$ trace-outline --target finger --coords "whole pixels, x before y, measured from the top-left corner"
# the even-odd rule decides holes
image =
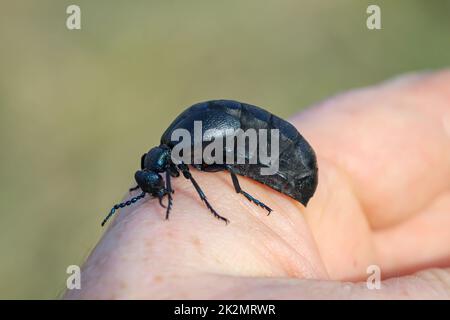
[[[328,101],[295,118],[295,124],[315,148],[318,155],[333,163],[349,177],[358,199],[372,227],[379,228],[389,226],[399,222],[418,212],[436,197],[450,188],[450,70],[439,73],[416,77],[409,77],[405,80],[397,80],[380,86],[344,94]]]
[[[401,224],[375,232],[374,239],[379,262],[383,267],[383,272],[386,277],[412,273],[421,270],[432,267],[446,267],[450,266],[450,191],[439,197],[428,207],[419,214]]]

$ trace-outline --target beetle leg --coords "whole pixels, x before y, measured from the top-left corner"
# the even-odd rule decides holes
[[[227,167],[230,172],[233,184],[236,192],[241,194],[245,196],[249,201],[253,202],[268,211],[268,215],[273,211],[272,209],[260,201],[241,189],[237,176],[231,167]]]
[[[178,166],[181,171],[186,179],[190,180],[200,197],[207,207],[213,214],[215,217],[228,223],[230,221],[217,213],[212,207],[208,201],[204,193],[196,181],[192,176],[189,170],[188,166],[183,163],[179,165]]]
[[[172,195],[173,191],[171,185],[171,173],[168,171],[166,171],[166,189],[168,197],[168,204],[166,212],[166,219],[170,218],[169,217],[169,215],[172,205]]]

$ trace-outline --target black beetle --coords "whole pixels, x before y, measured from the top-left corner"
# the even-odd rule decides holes
[[[176,118],[162,136],[160,145],[153,148],[141,157],[141,170],[137,171],[135,175],[137,186],[129,191],[140,188],[143,193],[125,202],[115,205],[102,223],[102,227],[116,210],[132,204],[144,197],[146,193],[158,198],[161,206],[166,207],[161,203],[164,196],[168,196],[168,203],[166,211],[166,219],[168,219],[172,204],[172,196],[171,177],[178,177],[181,172],[185,178],[190,180],[202,200],[215,217],[227,222],[229,221],[217,213],[210,204],[201,188],[191,174],[188,165],[184,162],[175,162],[171,156],[171,152],[178,142],[172,141],[172,134],[177,129],[183,129],[190,133],[194,132],[194,122],[199,121],[203,124],[202,135],[209,130],[209,138],[222,139],[230,132],[240,129],[244,131],[250,129],[259,130],[264,129],[269,130],[278,129],[279,135],[278,170],[272,175],[261,175],[261,168],[268,166],[258,161],[252,164],[248,163],[235,164],[223,163],[207,163],[203,161],[192,165],[197,169],[208,172],[229,171],[235,191],[270,212],[270,208],[241,189],[237,175],[247,176],[297,200],[305,206],[313,195],[316,189],[318,181],[318,171],[315,153],[311,147],[293,125],[261,108],[251,105],[230,100],[214,100],[196,104],[188,108]],[[202,141],[201,148],[205,148],[209,144]],[[249,159],[249,151],[245,151],[245,158]],[[224,152],[231,152],[228,147]],[[160,175],[165,172],[165,179]],[[272,149],[269,142],[267,148]]]

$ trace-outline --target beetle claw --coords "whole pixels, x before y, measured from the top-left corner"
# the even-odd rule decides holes
[[[162,198],[164,197],[160,196],[158,197],[159,201],[159,203],[163,208],[167,208],[166,207],[162,202]]]

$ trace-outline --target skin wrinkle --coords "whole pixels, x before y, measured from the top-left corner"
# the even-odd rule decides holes
[[[296,243],[305,243],[305,238],[301,236],[301,233],[289,232],[291,230],[295,230],[297,229],[292,227],[296,225],[291,218],[290,215],[286,216],[284,215],[282,220],[277,221],[281,223],[286,226],[287,224],[291,225],[281,231],[277,233],[277,236],[282,239],[287,248],[298,254],[302,258],[300,259],[310,266],[306,267],[300,265],[301,271],[299,272],[294,269],[287,275],[295,275],[295,277],[316,278],[323,276],[327,277],[325,270],[321,270],[317,272],[310,272],[318,269],[316,267],[310,264],[308,258],[304,252],[300,251],[294,246],[291,243],[296,240],[292,239],[286,239],[289,234],[294,234],[299,237],[299,241]],[[299,207],[297,207],[298,213],[292,210],[288,210],[287,213],[292,213],[301,215],[302,213]],[[286,196],[282,196],[286,198],[286,202],[290,204],[296,200],[291,199]],[[267,226],[270,222],[268,221],[263,221]],[[280,214],[284,214],[284,210],[283,212]],[[276,212],[270,213],[275,214]],[[266,186],[263,187],[267,188]]]
[[[349,282],[339,283],[331,281],[303,280],[291,280],[284,278],[248,278],[228,276],[205,275],[202,280],[195,277],[184,277],[183,279],[171,278],[172,286],[179,285],[193,288],[184,298],[193,299],[275,299],[316,299],[320,298],[331,299],[347,298],[354,299],[375,299],[398,298],[402,299],[421,298],[450,298],[450,294],[447,287],[442,286],[442,281],[437,280],[441,275],[434,275],[435,269],[399,279],[386,280],[382,285],[380,290],[368,290],[365,282],[353,283]],[[440,269],[442,276],[449,274]],[[212,280],[216,285],[211,288]]]

